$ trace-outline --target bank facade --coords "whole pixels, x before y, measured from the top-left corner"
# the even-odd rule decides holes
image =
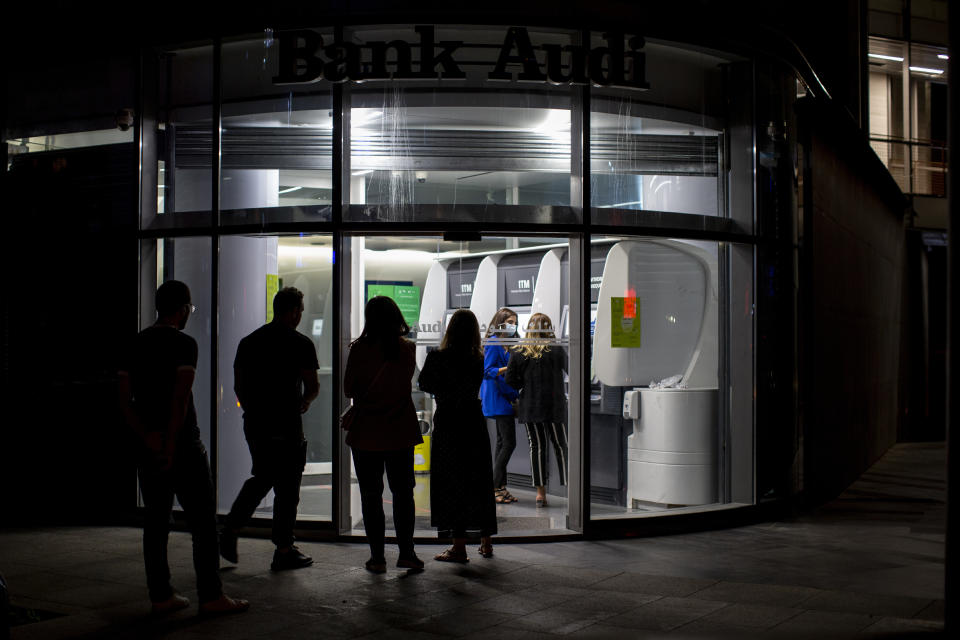
[[[337,418],[347,405],[340,386],[349,344],[362,330],[364,302],[374,295],[390,295],[404,310],[421,364],[455,309],[473,310],[483,329],[501,306],[517,311],[520,327],[514,345],[533,338],[523,332],[532,313],[547,314],[554,328],[549,345],[566,353],[567,460],[551,452],[547,507],[535,507],[525,426],[516,424],[518,444],[508,467],[508,486],[520,502],[498,506],[501,537],[572,537],[654,531],[666,521],[704,526],[798,492],[794,292],[780,288],[794,277],[797,207],[802,195],[802,147],[797,143],[792,106],[798,99],[825,94],[806,68],[741,47],[659,38],[625,22],[618,29],[497,24],[418,24],[309,24],[143,49],[140,55],[131,140],[138,168],[139,327],[154,322],[153,291],[166,279],[188,282],[197,308],[186,330],[201,346],[194,394],[203,439],[210,450],[220,513],[226,512],[251,468],[231,369],[239,339],[271,318],[270,299],[281,286],[295,286],[306,294],[301,332],[313,339],[320,363],[321,395],[303,419],[309,450],[298,515],[302,536],[362,536],[357,484]],[[418,536],[429,537],[430,443],[416,449]],[[418,390],[414,376],[411,388],[424,435],[432,433],[433,399]],[[258,509],[260,526],[270,519],[272,495]],[[568,481],[560,485],[558,464],[564,464]]]

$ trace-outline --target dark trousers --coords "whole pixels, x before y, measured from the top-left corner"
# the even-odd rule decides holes
[[[192,535],[194,567],[197,581],[198,596],[201,603],[218,599],[222,594],[222,586],[219,574],[219,556],[214,489],[206,450],[201,442],[181,445],[175,455],[172,468],[166,471],[160,470],[152,460],[141,461],[138,472],[145,513],[143,548],[149,595],[153,603],[169,599],[173,594],[168,563],[167,546],[173,500],[176,495],[185,514]]]
[[[545,486],[549,471],[547,441],[551,441],[554,447],[559,470],[559,480],[561,485],[566,484],[567,462],[567,437],[565,424],[553,422],[526,423],[528,439],[530,446],[530,459],[532,471],[532,483],[534,487]]]
[[[256,438],[247,437],[252,460],[252,477],[245,482],[225,519],[225,526],[235,531],[243,527],[250,519],[258,506],[272,488],[274,493],[272,541],[279,548],[289,547],[294,541],[293,530],[296,522],[297,510],[300,498],[300,486],[306,459],[307,441],[299,440]]]
[[[507,466],[516,446],[516,424],[514,415],[508,416],[494,416],[496,423],[496,441],[493,470],[493,476],[494,488],[502,488],[506,486],[507,474]]]
[[[361,504],[364,526],[373,559],[384,559],[385,518],[383,508],[383,477],[385,469],[393,501],[393,518],[400,555],[410,555],[414,552],[413,536],[415,520],[413,454],[415,450],[411,447],[403,450],[385,451],[366,451],[353,449],[352,453],[361,496]]]

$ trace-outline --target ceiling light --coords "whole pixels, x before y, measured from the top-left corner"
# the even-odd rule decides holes
[[[937,58],[944,60],[949,60],[949,55],[945,54],[938,54]]]
[[[359,170],[351,172],[352,177],[353,176],[358,176],[367,174],[371,173],[375,171],[374,169],[365,169],[363,170]]]
[[[569,111],[560,109],[547,109],[547,115],[543,122],[532,128],[533,132],[556,136],[566,133],[570,131],[570,115]]]
[[[303,188],[302,186],[295,186],[290,188],[281,190],[278,191],[278,194],[284,194],[293,192]]]
[[[868,53],[868,57],[886,60],[899,62],[903,62],[904,58],[902,57],[871,53]]]
[[[939,75],[945,72],[943,69],[939,69],[920,67],[916,67],[912,66],[908,69],[914,72],[931,74],[934,75]]]
[[[607,205],[602,205],[597,208],[622,208],[630,206],[638,205],[642,206],[643,202],[640,200],[636,201],[623,202]]]
[[[352,118],[352,124],[355,126],[361,126],[370,123],[383,115],[383,111],[369,111],[365,109],[354,109],[351,114]]]

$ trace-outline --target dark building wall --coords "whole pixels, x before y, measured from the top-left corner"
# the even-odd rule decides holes
[[[814,500],[835,496],[896,442],[899,421],[901,320],[906,248],[904,229],[905,199],[851,120],[836,109],[808,99],[798,104],[803,150],[805,155],[802,257],[801,262],[801,389],[804,444],[804,490]]]
[[[116,406],[116,374],[125,339],[136,330],[137,278],[136,204],[137,200],[136,152],[132,144],[16,155],[5,180],[4,207],[11,214],[5,227],[3,261],[9,284],[3,299],[3,356],[5,401],[0,436],[0,486],[5,487],[3,521],[20,524],[38,522],[118,522],[134,510],[136,493],[135,471],[129,455],[130,434],[121,424]]]

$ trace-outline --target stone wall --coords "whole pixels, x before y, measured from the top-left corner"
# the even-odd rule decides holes
[[[797,105],[805,163],[800,277],[801,287],[801,404],[804,444],[804,493],[813,500],[831,497],[843,490],[896,442],[900,412],[901,332],[906,248],[904,226],[907,202],[850,117],[823,103],[805,99]]]

